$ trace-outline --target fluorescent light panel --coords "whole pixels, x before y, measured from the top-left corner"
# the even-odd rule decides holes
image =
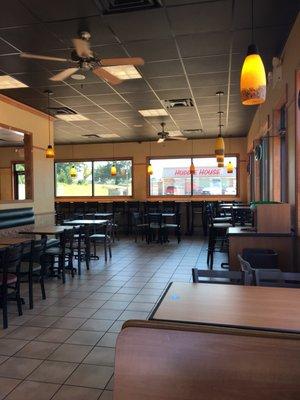
[[[168,114],[165,109],[150,109],[148,110],[139,110],[139,113],[144,117],[152,117],[163,116],[167,116]]]
[[[77,121],[85,121],[90,119],[80,114],[58,114],[60,115],[56,115],[56,117],[64,121],[70,122]]]
[[[168,130],[169,136],[183,136],[182,132],[178,130],[174,131],[169,131]]]
[[[97,134],[99,137],[104,138],[114,138],[121,137],[117,134],[113,133],[104,133],[106,134],[102,133],[104,134]]]
[[[142,77],[138,71],[134,66],[130,65],[123,65],[121,66],[116,66],[102,67],[103,69],[112,74],[120,79],[124,80],[135,79],[141,79]]]
[[[0,77],[0,89],[7,89],[22,88],[26,88],[29,86],[12,77],[8,75],[3,75],[1,76]]]

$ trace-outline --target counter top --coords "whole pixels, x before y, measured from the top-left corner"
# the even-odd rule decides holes
[[[270,237],[290,237],[294,235],[291,233],[257,233],[256,228],[248,227],[228,227],[227,232],[228,236],[243,236]]]

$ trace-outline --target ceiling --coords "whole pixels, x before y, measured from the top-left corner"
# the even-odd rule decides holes
[[[47,89],[52,89],[51,107],[67,106],[87,117],[88,121],[73,122],[55,121],[55,143],[70,143],[112,141],[155,140],[162,117],[144,118],[138,113],[139,109],[162,108],[160,100],[183,98],[191,98],[195,106],[190,108],[179,108],[169,111],[169,116],[164,118],[167,130],[180,130],[203,129],[202,133],[188,133],[186,137],[216,137],[218,122],[217,118],[218,102],[215,93],[219,90],[225,91],[222,100],[223,119],[225,136],[245,136],[256,108],[241,106],[239,94],[239,76],[244,56],[251,38],[251,0],[215,0],[206,1],[184,0],[161,0],[162,7],[145,10],[103,15],[101,0],[9,0],[2,6],[0,16],[0,73],[10,75],[27,84],[30,88],[1,90],[1,93],[43,111],[47,109],[47,98],[43,92]],[[20,51],[68,58],[72,47],[71,39],[77,36],[78,30],[89,30],[92,35],[92,49],[102,58],[111,57],[142,56],[146,64],[138,69],[144,79],[126,81],[113,87],[102,81],[90,72],[86,72],[86,79],[81,83],[70,78],[63,82],[53,82],[47,79],[69,65],[63,63],[26,60],[19,57]],[[255,41],[261,53],[267,70],[271,69],[272,57],[280,54],[298,11],[299,2],[294,0],[254,0],[255,28]],[[92,134],[113,134],[119,135],[114,138],[88,139],[81,135]]]

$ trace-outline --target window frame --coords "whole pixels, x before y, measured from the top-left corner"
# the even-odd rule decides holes
[[[68,159],[58,159],[54,161],[54,196],[59,199],[66,198],[72,199],[73,198],[96,199],[128,199],[133,198],[134,192],[134,170],[133,157],[109,157],[105,158],[100,158]],[[131,161],[131,195],[125,196],[104,196],[94,195],[94,162],[98,162],[101,161],[116,161],[114,162],[121,161]],[[83,195],[77,196],[57,196],[56,171],[56,163],[75,163],[77,162],[92,162],[92,171],[91,169],[92,177],[92,195],[82,196]]]
[[[236,182],[237,180],[236,195],[193,195],[193,175],[191,175],[191,195],[150,195],[150,182],[151,176],[147,174],[146,178],[147,182],[147,197],[155,199],[166,198],[186,198],[203,199],[210,198],[208,199],[218,198],[216,199],[223,198],[236,198],[240,196],[240,159],[239,154],[234,153],[230,153],[225,155],[225,157],[236,157]],[[178,156],[147,156],[146,161],[147,166],[151,160],[168,159],[190,159],[190,161],[197,158],[215,158],[215,154],[203,154],[199,155],[195,153],[194,155]]]
[[[19,201],[23,201],[26,200],[26,166],[25,159],[22,163],[22,161],[13,161],[11,162],[12,166],[12,183],[13,196],[13,200]],[[20,176],[24,176],[25,182],[25,199],[19,199],[19,188],[18,177]],[[24,171],[17,171],[16,169],[16,165],[18,165],[20,164],[24,165]]]

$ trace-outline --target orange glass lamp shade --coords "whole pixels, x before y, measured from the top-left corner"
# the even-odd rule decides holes
[[[233,172],[234,168],[232,163],[233,162],[229,161],[226,166],[226,170],[228,174],[234,173]]]
[[[195,166],[192,160],[190,167],[189,166],[189,171],[191,175],[194,175],[196,171]]]
[[[116,176],[117,172],[116,166],[114,165],[112,165],[111,168],[110,172],[111,176]]]
[[[218,162],[218,166],[219,168],[223,168],[224,166],[224,162]]]
[[[46,158],[54,158],[55,155],[54,150],[52,146],[53,145],[48,145],[48,147],[47,147],[45,155],[46,155]]]
[[[77,171],[74,165],[72,165],[72,167],[70,169],[69,173],[71,178],[76,178],[77,176]]]
[[[153,173],[153,168],[150,162],[147,167],[147,173],[148,175],[152,175]]]
[[[215,153],[216,157],[220,156],[224,156],[225,150],[225,145],[224,140],[220,134],[216,139],[215,146]]]
[[[218,155],[217,157],[216,155],[216,159],[217,163],[222,162],[224,163],[224,155]]]
[[[243,105],[258,105],[264,103],[266,96],[266,75],[264,65],[261,58],[255,45],[251,44],[248,48],[247,56],[244,61],[242,69],[240,82],[241,100]]]

